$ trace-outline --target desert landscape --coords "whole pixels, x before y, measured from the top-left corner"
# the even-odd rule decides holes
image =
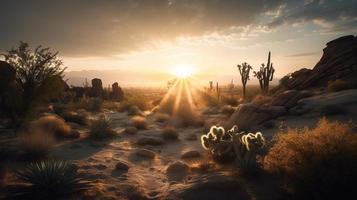
[[[319,51],[322,55],[313,67],[294,70],[281,77],[275,77],[283,69],[275,64],[274,49],[265,52],[259,60],[261,65],[251,65],[240,59],[233,67],[238,81],[229,80],[224,82],[206,78],[203,85],[198,84],[197,76],[200,72],[190,65],[175,65],[171,78],[162,78],[159,87],[150,86],[150,80],[143,80],[140,86],[126,86],[123,80],[112,82],[112,78],[106,80],[93,71],[91,76],[78,77],[79,72],[68,72],[66,61],[61,59],[58,52],[42,46],[35,48],[24,42],[2,53],[0,59],[0,199],[61,199],[144,200],[148,199],[167,200],[265,199],[269,200],[284,199],[352,199],[356,196],[357,159],[357,35],[343,35],[325,43],[325,47]],[[70,84],[74,81],[82,80],[81,84]]]

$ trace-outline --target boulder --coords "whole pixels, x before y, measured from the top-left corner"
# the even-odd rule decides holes
[[[154,152],[150,150],[144,149],[140,149],[138,150],[137,150],[135,154],[140,157],[151,159],[154,159],[155,157],[155,152]]]
[[[139,130],[135,127],[131,126],[127,127],[126,127],[124,131],[126,133],[130,135],[136,134],[138,131]]]
[[[252,103],[248,103],[246,104],[242,104],[238,106],[237,110],[233,113],[228,122],[226,125],[228,129],[234,125],[238,126],[240,130],[244,130],[247,131],[251,129],[253,127],[259,125],[268,120],[273,119],[282,115],[286,113],[287,111],[285,107],[283,106],[258,105],[257,105]]]
[[[126,162],[120,161],[116,164],[115,168],[116,170],[120,170],[127,171],[129,170],[129,166]]]
[[[296,105],[299,100],[303,98],[308,97],[312,95],[311,92],[310,92],[306,90],[301,91],[295,90],[287,90],[285,91],[274,96],[273,95],[273,99],[271,101],[271,105],[276,106],[283,106],[287,108],[288,109]]]
[[[93,80],[92,78],[91,84],[92,82],[92,87],[90,92],[90,96],[95,97],[102,97],[103,95],[103,90],[102,83],[101,79],[95,78]]]
[[[164,140],[160,138],[152,137],[142,137],[138,139],[136,143],[139,145],[146,145],[157,146],[162,145],[164,144]]]
[[[112,84],[112,88],[111,97],[114,101],[122,101],[124,97],[124,93],[121,88],[121,86],[120,88],[117,82],[116,82]]]
[[[296,89],[300,90],[307,89],[315,87],[325,87],[329,81],[332,81],[337,79],[346,80],[350,80],[354,81],[354,79],[357,75],[357,38],[352,35],[347,35],[349,36],[344,36],[329,42],[326,44],[326,48],[323,49],[323,54],[320,60],[314,67],[312,70],[308,69],[302,69],[291,74],[292,75],[284,80],[284,86],[290,89]]]
[[[188,151],[182,154],[181,158],[184,159],[188,159],[197,158],[201,157],[201,155],[198,151],[194,150],[190,150],[192,151]]]

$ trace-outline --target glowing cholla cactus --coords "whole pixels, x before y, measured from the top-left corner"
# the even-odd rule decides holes
[[[228,134],[226,133],[224,127],[212,126],[210,129],[209,133],[206,134],[201,137],[201,142],[204,149],[210,151],[210,152],[213,156],[217,158],[227,156],[227,155],[232,153],[232,137]]]
[[[245,145],[247,151],[250,151],[252,147],[253,148],[258,148],[262,147],[265,143],[265,140],[261,132],[257,132],[256,134],[250,133],[247,134],[242,136],[241,139],[242,144]]]

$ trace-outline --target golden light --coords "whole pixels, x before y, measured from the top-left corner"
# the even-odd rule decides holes
[[[175,76],[181,79],[184,79],[190,77],[194,72],[194,67],[192,65],[188,64],[179,64],[174,67],[173,72]]]

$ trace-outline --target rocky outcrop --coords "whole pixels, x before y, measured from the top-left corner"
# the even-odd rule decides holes
[[[259,125],[264,122],[271,119],[275,118],[284,114],[287,112],[286,108],[283,106],[260,106],[255,104],[249,103],[245,104],[243,104],[239,105],[237,109],[232,115],[230,118],[229,122],[226,124],[227,128],[231,128],[234,124],[238,126],[240,130],[242,130],[246,131],[251,129],[255,126]]]
[[[357,73],[357,38],[352,35],[347,35],[334,40],[327,43],[327,47],[323,50],[323,54],[319,62],[315,66],[312,70],[308,69],[303,69],[299,70],[284,78],[281,82],[289,89],[295,89],[299,90],[308,89],[315,87],[322,87],[326,86],[329,81],[338,79],[347,80],[352,80],[356,77]]]
[[[112,89],[111,96],[112,100],[117,101],[122,101],[124,97],[124,95],[123,90],[119,86],[117,82],[116,82],[112,84]]]
[[[91,84],[92,82],[92,87],[90,92],[90,96],[95,97],[102,97],[103,95],[103,90],[102,83],[101,79],[95,78],[93,80],[92,78]]]
[[[272,97],[274,98],[271,101],[271,105],[276,106],[283,106],[287,108],[288,109],[296,105],[297,103],[300,99],[308,97],[312,95],[312,94],[310,91],[306,90],[301,91],[295,90],[287,90]]]

